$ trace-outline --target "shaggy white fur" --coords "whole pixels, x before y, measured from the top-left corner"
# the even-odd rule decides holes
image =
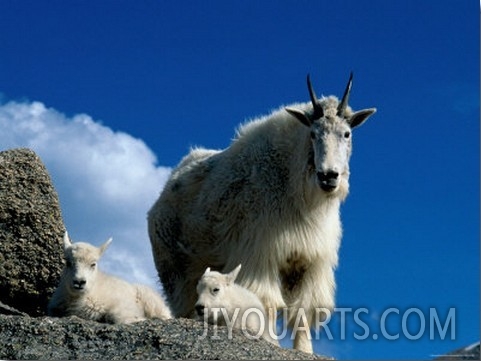
[[[197,285],[197,292],[199,296],[195,306],[199,318],[207,321],[212,324],[225,325],[231,328],[236,328],[248,331],[250,335],[255,337],[260,336],[273,344],[278,345],[278,343],[275,339],[275,329],[270,333],[268,327],[268,320],[265,309],[259,299],[254,293],[239,285],[234,283],[237,276],[241,268],[241,264],[228,274],[222,274],[207,268]]]
[[[169,303],[176,316],[195,317],[194,305],[196,301],[195,287],[207,266],[222,271],[231,270],[239,264],[244,265],[237,279],[239,284],[253,292],[260,298],[266,310],[287,307],[289,324],[294,325],[300,307],[305,311],[307,327],[313,324],[317,308],[333,308],[335,292],[334,271],[338,262],[338,252],[341,236],[340,205],[347,195],[349,188],[349,162],[352,144],[351,130],[366,120],[376,109],[367,109],[355,112],[347,105],[351,80],[341,101],[334,96],[318,99],[314,96],[309,82],[312,103],[293,104],[288,108],[276,110],[270,115],[253,120],[241,126],[230,146],[223,150],[194,149],[180,162],[148,215],[149,232],[155,263]],[[293,347],[308,352],[313,352],[309,332],[297,332]],[[269,322],[276,324],[275,311]]]
[[[110,239],[98,248],[83,242],[71,243],[66,231],[64,237],[64,248],[66,264],[58,287],[54,293],[48,305],[48,315],[57,317],[74,315],[86,319],[110,323],[131,323],[151,318],[168,319],[172,317],[171,312],[159,294],[149,287],[143,285],[131,284],[119,278],[104,273],[98,269],[97,262],[113,239]]]

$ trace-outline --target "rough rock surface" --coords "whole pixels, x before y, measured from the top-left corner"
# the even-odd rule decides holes
[[[45,315],[46,305],[57,284],[61,272],[63,255],[60,243],[64,228],[60,210],[58,196],[53,186],[49,175],[44,165],[35,153],[27,149],[16,149],[0,152],[0,301],[19,310],[34,316]]]
[[[36,318],[13,316],[0,316],[0,359],[57,359],[62,360],[73,359],[90,360],[147,359],[151,360],[160,359],[225,359],[281,359],[290,360],[327,359],[322,357],[271,345],[267,341],[247,338],[238,330],[233,330],[233,336],[230,340],[226,327],[219,327],[216,333],[211,325],[203,338],[205,329],[202,322],[186,319],[174,319],[166,321],[150,320],[128,325],[111,325],[82,320],[76,317],[57,318],[43,317]]]
[[[480,360],[480,343],[479,341],[475,343],[466,347],[461,348],[448,353],[448,354],[437,357],[435,360]]]

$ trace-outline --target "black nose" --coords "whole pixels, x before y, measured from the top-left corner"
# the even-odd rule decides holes
[[[79,289],[83,289],[85,287],[86,281],[87,280],[74,280],[73,283],[74,288]]]
[[[335,171],[329,171],[325,172],[317,172],[317,175],[320,181],[326,181],[337,180],[338,176],[339,178],[339,173]]]
[[[204,314],[204,309],[205,309],[204,305],[198,304],[196,305],[195,306],[196,311],[199,316],[203,316]]]
[[[338,183],[339,173],[335,171],[328,171],[326,172],[317,172],[317,176],[321,187],[324,191],[328,192],[333,190],[337,187]]]

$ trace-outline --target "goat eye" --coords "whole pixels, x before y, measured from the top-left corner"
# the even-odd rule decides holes
[[[351,133],[350,131],[346,131],[344,134],[344,138],[348,139],[350,137]]]
[[[212,291],[215,295],[216,294],[218,293],[220,289],[216,287],[217,288],[213,288]]]
[[[90,266],[92,269],[96,267],[96,263],[95,262],[90,265]]]

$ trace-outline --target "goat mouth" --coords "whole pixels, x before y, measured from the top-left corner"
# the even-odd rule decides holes
[[[81,285],[77,285],[75,283],[72,287],[72,289],[76,292],[81,292],[85,291],[85,286]]]
[[[338,187],[337,186],[327,185],[321,185],[321,189],[325,192],[327,193],[331,193],[335,191],[334,190]]]
[[[319,184],[320,187],[323,191],[327,193],[331,193],[335,191],[338,187],[338,182],[336,181],[331,181],[328,180],[324,181],[320,181]]]

